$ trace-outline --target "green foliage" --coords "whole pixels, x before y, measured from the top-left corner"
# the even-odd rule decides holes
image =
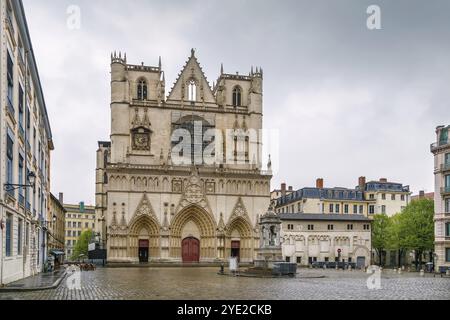
[[[382,253],[384,251],[387,249],[390,243],[390,238],[389,231],[391,228],[391,221],[389,217],[385,214],[378,214],[374,216],[372,227],[372,246],[376,251],[379,257],[379,261],[381,261]]]
[[[93,231],[89,229],[83,232],[78,239],[72,256],[71,258],[72,260],[76,260],[81,256],[79,255],[83,255],[86,259],[88,255],[88,246],[93,236]]]
[[[379,214],[374,216],[372,228],[372,247],[376,250],[382,265],[382,252],[386,250],[395,250],[402,252],[409,250],[414,250],[416,254],[416,259],[420,260],[423,252],[434,250],[434,201],[427,199],[422,199],[411,202],[402,212],[389,218],[386,214]]]
[[[434,246],[434,201],[427,199],[422,199],[420,200],[412,201],[404,210],[400,215],[401,216],[398,228],[401,236],[401,242],[404,247],[409,249],[418,251],[420,254],[428,250],[433,250]]]

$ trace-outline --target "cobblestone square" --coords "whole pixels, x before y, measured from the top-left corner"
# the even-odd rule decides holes
[[[421,278],[418,274],[408,273],[400,275],[387,271],[382,274],[381,290],[368,290],[366,282],[369,275],[360,271],[313,270],[305,269],[300,269],[297,278],[289,279],[269,279],[238,277],[220,276],[217,268],[100,268],[92,272],[83,272],[81,278],[81,290],[71,290],[64,279],[59,287],[51,290],[31,292],[0,293],[0,300],[161,300],[170,299],[189,300],[254,300],[258,299],[281,300],[331,300],[340,299],[363,300],[378,300],[383,299],[402,300],[409,299],[428,300],[433,299],[450,300],[450,279],[427,275]],[[324,278],[314,278],[323,274]]]

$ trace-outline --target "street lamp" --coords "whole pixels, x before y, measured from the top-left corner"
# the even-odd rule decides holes
[[[33,189],[35,188],[36,176],[34,172],[30,171],[27,176],[27,181],[28,179],[29,184],[7,184],[9,183],[4,184],[4,190],[7,191],[12,191],[17,189],[22,188],[32,187]]]

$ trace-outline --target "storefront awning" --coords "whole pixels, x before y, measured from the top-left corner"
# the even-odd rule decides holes
[[[62,251],[58,251],[54,250],[56,251],[51,251],[50,254],[57,256],[65,255],[65,252]]]

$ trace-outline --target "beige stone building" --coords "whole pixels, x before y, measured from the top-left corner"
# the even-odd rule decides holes
[[[0,144],[1,183],[0,204],[0,286],[41,272],[47,257],[47,216],[50,194],[50,152],[53,148],[52,135],[42,88],[28,28],[22,1],[0,0]]]
[[[366,200],[376,202],[369,207],[369,214],[385,214],[390,217],[402,211],[411,201],[411,194],[409,186],[405,186],[400,183],[389,182],[386,178],[382,178],[377,181],[372,181],[366,182],[366,177],[360,177],[357,189],[364,192]]]
[[[47,237],[48,249],[49,252],[53,251],[64,252],[65,250],[65,239],[66,221],[65,223],[66,210],[63,205],[63,196],[61,192],[58,199],[52,194],[50,194],[49,209],[47,217],[48,225]]]
[[[325,214],[285,213],[279,215],[282,221],[282,247],[283,257],[289,262],[293,262],[305,266],[313,264],[315,262],[337,262],[335,261],[355,263],[358,268],[367,267],[371,262],[371,220],[363,215],[357,214]]]
[[[450,126],[440,126],[436,128],[437,141],[431,145],[431,151],[434,155],[435,165],[434,171],[435,177],[435,191],[434,195],[435,211],[435,248],[436,258],[435,260],[436,268],[450,268],[450,137]]]
[[[167,96],[164,72],[160,60],[157,66],[132,65],[127,63],[126,56],[113,54],[111,64],[111,142],[99,142],[97,157],[96,200],[97,232],[101,233],[101,244],[107,249],[108,263],[123,262],[130,263],[154,261],[193,262],[215,262],[237,255],[242,262],[251,262],[255,257],[255,248],[259,247],[258,216],[266,212],[270,202],[270,164],[267,171],[262,171],[262,144],[261,133],[263,116],[262,95],[263,70],[258,68],[245,75],[224,73],[223,66],[215,84],[211,87],[202,70],[193,50]]]
[[[93,206],[85,205],[84,202],[80,202],[78,205],[74,204],[64,204],[64,208],[66,212],[66,225],[65,242],[66,258],[71,260],[72,256],[74,252],[74,248],[79,238],[84,231],[90,230],[94,231],[96,230],[95,207]]]

